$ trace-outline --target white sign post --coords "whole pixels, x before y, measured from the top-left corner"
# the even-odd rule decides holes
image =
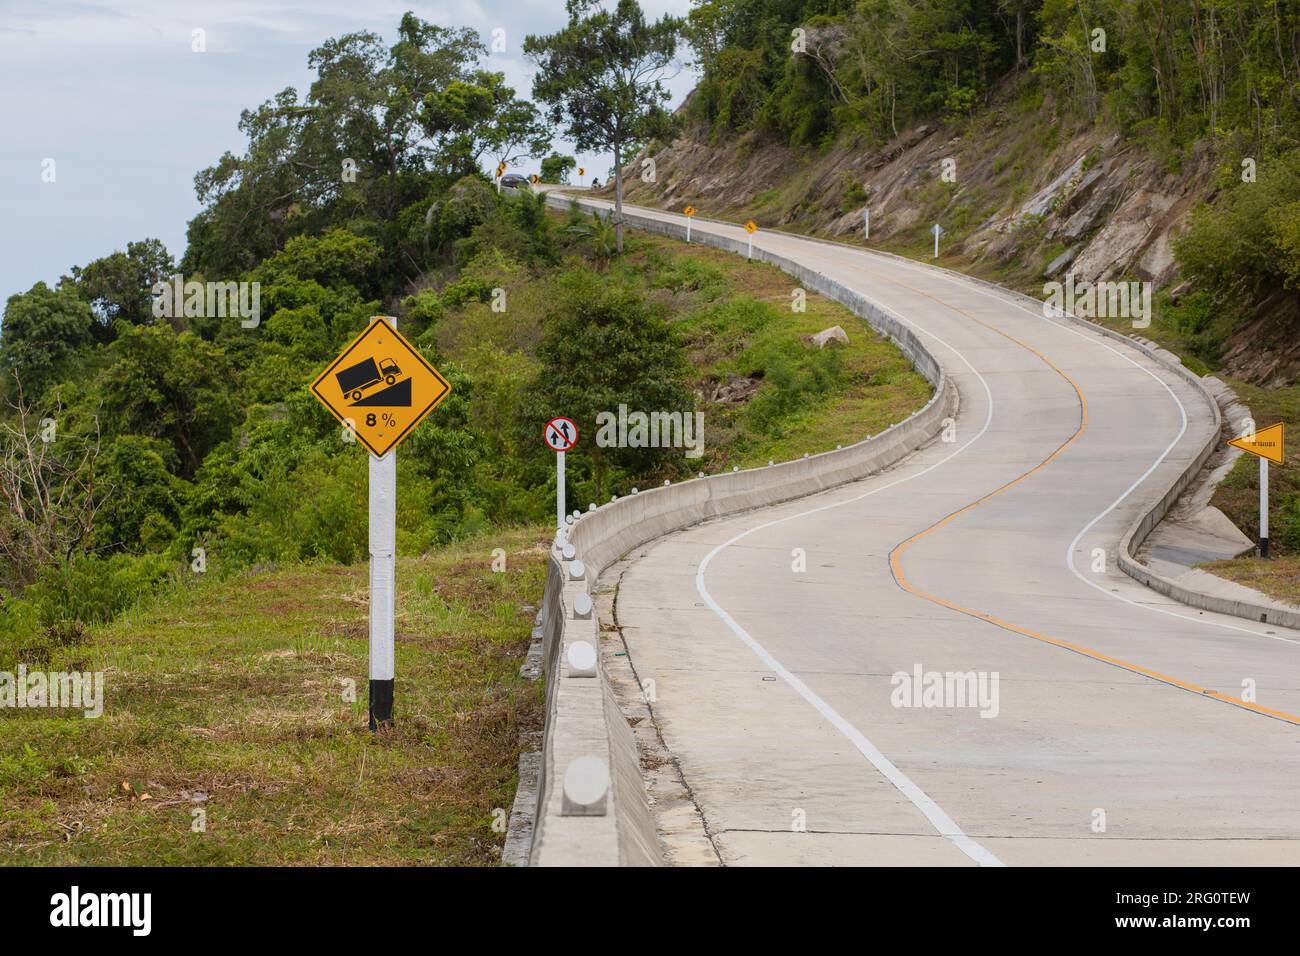
[[[1259,491],[1260,539],[1259,553],[1261,558],[1268,558],[1269,538],[1268,491],[1269,471],[1269,459],[1261,456],[1259,460]]]
[[[940,225],[936,223],[933,227],[934,243],[934,258],[938,258],[939,252],[939,238],[942,232]]]
[[[564,417],[558,417],[549,421],[544,430],[544,439],[548,447],[556,452],[557,468],[556,500],[557,528],[563,530],[566,525],[565,460],[565,453],[575,446],[578,436],[578,429],[573,421]]]
[[[869,241],[870,233],[870,215],[868,207],[864,207],[864,239]]]
[[[395,447],[382,457],[369,455],[369,541],[370,563],[369,618],[369,725],[371,730],[392,725],[393,717],[395,665],[394,652],[395,558],[395,523],[397,472]],[[387,317],[387,321],[396,329],[397,318]]]
[[[1253,422],[1249,422],[1250,428],[1247,434],[1228,441],[1229,445],[1257,455],[1259,459],[1259,523],[1260,535],[1259,556],[1267,559],[1269,548],[1268,486],[1270,461],[1279,465],[1285,465],[1285,423],[1280,422],[1261,430],[1255,429]]]

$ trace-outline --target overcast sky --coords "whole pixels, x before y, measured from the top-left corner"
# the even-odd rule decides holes
[[[385,0],[63,0],[0,0],[0,304],[42,279],[51,284],[71,269],[144,237],[160,238],[177,259],[183,253],[186,223],[198,210],[192,177],[228,150],[242,155],[246,143],[235,127],[241,110],[254,107],[289,85],[304,93],[313,78],[306,65],[308,53],[326,38],[360,30],[374,31],[391,43],[402,14],[408,10],[437,25],[473,27],[487,44],[495,27],[506,30],[506,52],[490,54],[483,66],[503,72],[521,95],[530,95],[532,69],[520,50],[526,34],[554,32],[566,19],[562,0],[446,0],[437,4]],[[690,0],[641,0],[648,16],[686,13]],[[676,106],[691,87],[694,78],[685,69],[671,82]],[[580,156],[580,165],[604,178],[611,161],[606,157]],[[191,51],[194,29],[206,30],[206,53]],[[43,163],[54,159],[54,183],[42,182]]]

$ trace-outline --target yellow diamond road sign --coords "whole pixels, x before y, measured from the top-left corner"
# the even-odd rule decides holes
[[[381,458],[407,437],[416,426],[451,392],[450,384],[384,318],[378,318],[354,340],[311,386],[312,393],[375,455]]]
[[[752,235],[758,228],[756,223],[752,219],[746,222],[745,227],[746,231]]]
[[[1231,440],[1228,444],[1266,459],[1277,464],[1284,464],[1285,423],[1278,423],[1253,433]]]

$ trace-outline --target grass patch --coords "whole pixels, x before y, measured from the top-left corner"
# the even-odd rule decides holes
[[[649,287],[656,288],[687,343],[705,423],[706,448],[698,470],[759,466],[854,443],[899,422],[927,402],[933,389],[899,350],[841,304],[805,289],[802,312],[794,312],[796,281],[772,265],[747,261],[723,250],[638,234],[621,269],[642,273]],[[716,385],[743,378],[758,384],[751,397],[736,404],[708,401]],[[819,349],[805,339],[835,324],[844,328],[850,343]]]
[[[1200,566],[1204,569],[1225,578],[1260,591],[1278,600],[1300,606],[1300,555],[1294,554],[1265,560],[1254,557],[1212,562]]]
[[[169,589],[154,602],[90,633],[41,668],[105,671],[105,713],[97,720],[50,710],[0,710],[0,859],[15,865],[492,865],[505,838],[492,827],[494,811],[512,806],[521,733],[541,729],[541,689],[517,676],[545,581],[545,533],[530,529],[495,534],[398,563],[396,728],[378,736],[366,728],[367,650],[367,567],[324,564],[256,572]],[[491,572],[491,551],[499,546],[507,551],[507,572]],[[205,809],[207,832],[191,832],[192,810]],[[356,701],[344,701],[344,681],[355,681]]]

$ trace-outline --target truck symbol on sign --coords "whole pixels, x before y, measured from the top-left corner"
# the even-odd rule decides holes
[[[392,386],[402,373],[395,361],[390,358],[381,359],[378,366],[373,358],[368,358],[335,374],[341,393],[355,401],[360,400],[366,390],[382,381]]]

